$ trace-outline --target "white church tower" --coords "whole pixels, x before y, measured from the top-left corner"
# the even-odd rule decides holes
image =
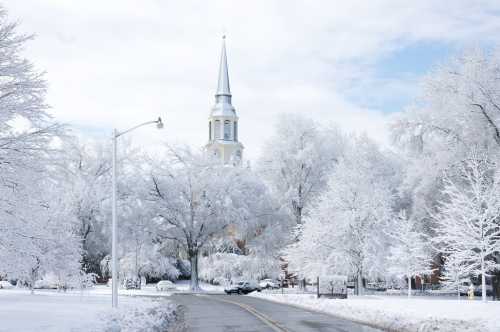
[[[207,152],[217,156],[225,164],[241,165],[242,157],[244,147],[238,140],[238,118],[235,109],[231,103],[232,96],[230,90],[229,78],[226,51],[225,42],[225,36],[223,36],[221,57],[219,71],[218,84],[217,91],[215,95],[215,104],[212,109],[209,118],[209,141],[206,147]]]

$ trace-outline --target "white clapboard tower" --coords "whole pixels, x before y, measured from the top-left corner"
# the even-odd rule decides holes
[[[209,127],[209,141],[206,147],[207,152],[220,159],[224,164],[241,165],[244,147],[238,140],[238,117],[234,108],[231,102],[232,95],[231,95],[225,42],[225,36],[223,36],[221,57],[219,70],[218,85],[215,97],[215,104],[211,110],[208,121]]]

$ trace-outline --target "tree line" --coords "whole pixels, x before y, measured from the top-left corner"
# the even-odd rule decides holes
[[[252,278],[277,277],[284,259],[289,270],[304,278],[338,274],[347,275],[357,281],[359,293],[367,280],[405,279],[410,287],[412,277],[436,274],[447,287],[454,289],[472,278],[481,278],[484,299],[486,279],[492,277],[499,290],[499,216],[500,212],[498,160],[500,143],[500,57],[497,51],[472,50],[461,54],[433,70],[422,80],[421,93],[414,103],[390,119],[391,144],[382,146],[364,134],[349,134],[334,125],[323,125],[303,115],[282,114],[254,167],[231,167],[222,165],[199,149],[165,145],[154,157],[127,143],[120,152],[118,194],[120,275],[151,278],[191,278],[191,288],[197,290],[199,279],[221,283],[241,277]],[[0,277],[19,280],[32,287],[37,280],[50,273],[63,285],[82,287],[94,279],[108,277],[110,256],[110,143],[77,139],[69,128],[51,117],[45,99],[47,83],[31,62],[21,56],[24,44],[32,37],[16,32],[17,24],[9,21],[3,9],[0,16]]]

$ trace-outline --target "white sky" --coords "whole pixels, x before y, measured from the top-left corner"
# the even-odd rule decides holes
[[[134,135],[134,140],[151,148],[163,140],[186,143],[201,147],[207,140],[207,119],[215,94],[222,33],[227,33],[228,57],[233,103],[240,118],[240,139],[245,146],[246,158],[256,158],[264,140],[271,135],[276,115],[282,112],[302,112],[324,123],[335,122],[347,130],[362,130],[383,143],[387,136],[386,123],[391,102],[395,97],[410,102],[416,92],[416,83],[423,72],[401,66],[429,69],[434,61],[443,60],[437,55],[429,54],[430,60],[421,64],[418,55],[405,59],[392,58],[407,47],[424,56],[427,48],[418,45],[437,45],[446,50],[496,42],[500,35],[499,1],[305,1],[117,1],[11,0],[3,2],[11,18],[21,21],[21,31],[37,34],[37,38],[27,46],[26,55],[41,69],[46,71],[50,86],[48,100],[57,119],[71,124],[85,135],[100,136],[108,134],[113,126],[123,129],[161,115],[166,125],[164,131],[142,130]],[[374,107],[365,105],[365,99],[385,100]]]

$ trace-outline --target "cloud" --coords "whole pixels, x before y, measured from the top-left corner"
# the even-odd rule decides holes
[[[386,140],[387,111],[397,111],[398,106],[411,101],[420,73],[402,74],[383,60],[418,43],[438,43],[459,48],[474,43],[497,43],[500,35],[499,4],[495,1],[442,1],[348,1],[253,1],[249,2],[221,1],[62,1],[11,0],[4,4],[14,19],[20,19],[23,31],[37,34],[37,39],[28,46],[25,54],[46,72],[50,85],[48,100],[56,117],[94,135],[98,132],[108,133],[113,126],[124,128],[160,115],[165,118],[166,128],[161,134],[143,130],[137,134],[137,141],[152,147],[165,139],[201,146],[207,141],[207,119],[215,91],[220,48],[220,36],[225,31],[228,35],[228,52],[233,100],[240,119],[240,139],[246,147],[246,156],[256,158],[264,140],[270,136],[276,115],[283,112],[303,112],[323,123],[336,122],[347,130],[363,131],[382,142]]]

